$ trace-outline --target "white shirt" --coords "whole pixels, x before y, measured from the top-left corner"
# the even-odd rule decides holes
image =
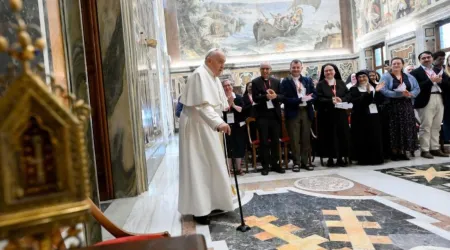
[[[335,85],[335,81],[336,82],[334,78],[332,80],[328,80],[326,79],[327,82],[329,86],[331,86]]]
[[[425,71],[428,77],[429,78],[434,77],[440,75],[442,75],[442,69],[441,72],[438,74],[436,74],[432,68],[428,68],[422,65],[421,66]],[[433,85],[431,89],[432,94],[433,92],[437,92],[441,93],[442,91],[438,84],[433,82]]]

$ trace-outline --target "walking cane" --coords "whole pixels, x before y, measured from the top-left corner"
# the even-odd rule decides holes
[[[235,162],[232,157],[232,153],[229,157],[232,159],[232,166],[234,174],[235,184],[237,191],[238,203],[240,212],[241,224],[241,225],[236,228],[236,230],[242,232],[246,232],[250,230],[251,228],[245,224],[245,222],[243,214],[241,201],[240,196],[239,186],[236,173],[237,173],[236,169]],[[227,162],[228,157],[226,143],[226,136],[224,132],[223,134],[224,148],[226,160],[227,167],[229,170],[228,161]]]

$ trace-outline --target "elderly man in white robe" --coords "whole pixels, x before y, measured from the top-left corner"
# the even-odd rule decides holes
[[[221,134],[217,132],[231,134],[230,126],[222,120],[222,112],[228,109],[228,102],[218,76],[222,73],[226,59],[224,53],[216,48],[208,52],[205,58],[205,63],[196,69],[188,79],[180,100],[184,107],[180,117],[179,128],[179,166],[180,170],[179,179],[179,212],[184,215],[192,215],[197,223],[206,225],[210,224],[210,215],[214,210],[233,211],[231,183],[229,177],[223,149],[220,138]]]

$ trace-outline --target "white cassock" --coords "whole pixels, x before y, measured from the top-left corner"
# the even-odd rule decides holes
[[[215,209],[220,209],[226,211],[232,211],[233,209],[231,185],[228,174],[223,148],[216,128],[223,123],[222,113],[229,105],[220,81],[205,64],[196,69],[188,79],[180,100],[184,106],[180,117],[179,128],[179,151],[180,155],[179,162],[179,201],[178,208],[180,213],[184,215],[205,216]]]

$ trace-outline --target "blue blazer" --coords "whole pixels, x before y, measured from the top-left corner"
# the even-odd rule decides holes
[[[297,92],[297,88],[293,79],[291,75],[281,81],[281,87],[280,91],[284,98],[284,111],[285,119],[293,119],[298,113],[298,106],[302,103],[302,99],[298,97]],[[307,102],[308,114],[309,119],[313,120],[314,116],[313,103],[317,96],[312,79],[308,77],[301,76],[300,81],[305,89],[307,95],[312,94],[312,100]]]

